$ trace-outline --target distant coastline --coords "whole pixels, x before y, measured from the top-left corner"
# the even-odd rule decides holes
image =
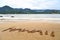
[[[20,8],[13,8],[9,6],[5,5],[7,6],[0,7],[0,14],[60,14],[60,10],[52,9],[34,9],[24,8],[26,9]]]

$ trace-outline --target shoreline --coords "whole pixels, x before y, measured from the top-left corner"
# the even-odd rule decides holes
[[[39,22],[37,21],[42,22],[54,23],[60,23],[60,20],[40,20],[42,19],[38,20],[32,20],[26,19],[28,20],[23,19],[25,20],[19,19],[21,20],[17,20],[13,19],[15,20],[9,20],[11,19],[7,20],[6,20],[2,19],[4,20],[0,20],[0,24],[2,21],[2,23],[7,22],[22,22],[20,21],[24,22],[25,21],[30,22],[28,21],[36,22],[34,21]]]

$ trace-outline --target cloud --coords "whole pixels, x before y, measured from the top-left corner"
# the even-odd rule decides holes
[[[59,7],[60,2],[59,4],[60,1],[58,0],[1,0],[3,1],[0,0],[0,6],[7,5],[8,5],[15,8],[25,8],[38,9],[58,9],[60,6]]]
[[[39,1],[34,1],[36,2],[32,3],[33,5],[31,6],[33,6],[39,9],[39,8],[41,9],[45,9],[48,8],[46,9],[53,8],[53,10],[55,6],[57,6],[58,1],[56,0],[49,0],[51,1],[46,0],[43,0]]]

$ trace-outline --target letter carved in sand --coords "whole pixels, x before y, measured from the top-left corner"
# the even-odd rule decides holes
[[[28,33],[33,33],[37,32],[41,35],[43,35],[43,32],[42,30],[34,30],[36,29],[32,30],[28,30],[20,28],[7,28],[9,29],[5,29],[1,31],[3,32],[7,31],[12,32],[16,31],[21,32],[25,32],[26,31]],[[54,31],[53,30],[50,34],[51,37],[55,37]],[[49,35],[47,29],[44,33],[46,34],[44,35]]]

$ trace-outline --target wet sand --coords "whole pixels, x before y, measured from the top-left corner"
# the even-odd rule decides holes
[[[60,40],[60,23],[51,22],[47,21],[36,21],[33,20],[29,21],[9,21],[3,22],[5,21],[1,22],[0,23],[0,40]],[[30,33],[27,31],[21,32],[15,31],[17,30],[10,32],[8,31],[10,30],[8,30],[4,32],[1,32],[4,30],[9,28],[13,28],[20,29],[24,30],[23,29],[31,31],[32,30],[40,30],[40,32],[35,31],[37,32],[30,32]],[[53,34],[55,35],[52,35]]]

